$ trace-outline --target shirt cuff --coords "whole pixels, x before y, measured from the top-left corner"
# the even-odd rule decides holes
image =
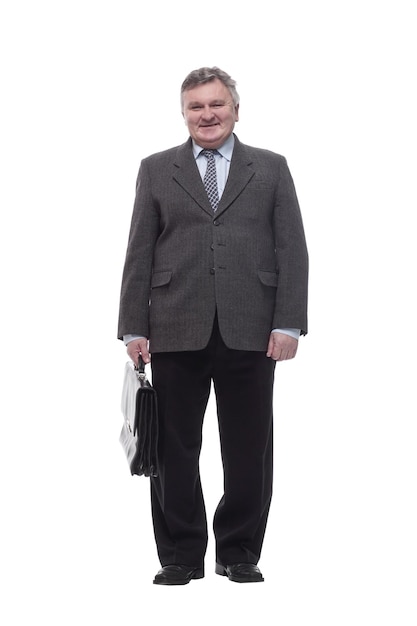
[[[139,335],[133,334],[125,334],[127,335],[123,335],[123,342],[125,343],[126,347],[128,343],[136,339],[141,339],[145,337]]]
[[[299,329],[287,328],[283,328],[285,329],[273,329],[272,332],[277,332],[288,335],[298,340],[300,336],[301,330]]]

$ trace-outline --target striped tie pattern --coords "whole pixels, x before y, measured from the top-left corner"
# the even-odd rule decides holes
[[[219,201],[215,160],[214,155],[217,151],[215,150],[205,149],[199,154],[203,154],[207,160],[207,167],[205,175],[203,181],[210,203],[214,212],[215,210],[216,212]]]

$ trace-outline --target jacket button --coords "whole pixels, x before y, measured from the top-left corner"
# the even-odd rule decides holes
[[[210,274],[214,275],[215,273],[215,268],[211,268],[210,270]]]
[[[214,251],[214,244],[212,243],[210,247],[212,251],[213,249]]]

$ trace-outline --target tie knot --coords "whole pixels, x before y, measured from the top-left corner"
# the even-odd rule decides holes
[[[213,158],[215,154],[217,154],[218,153],[216,149],[202,149],[200,153],[208,159]]]

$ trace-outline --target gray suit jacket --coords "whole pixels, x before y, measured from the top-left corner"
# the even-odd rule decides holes
[[[228,347],[241,350],[265,351],[272,328],[300,328],[303,334],[307,334],[307,291],[308,257],[302,221],[293,181],[284,157],[272,152],[244,145],[235,136],[235,144],[227,183],[217,210],[213,213],[193,155],[191,137],[185,144],[145,158],[141,164],[137,181],[137,190],[122,282],[118,334],[119,339],[126,334],[137,334],[150,338],[150,352],[197,350],[204,348],[209,341],[216,311],[222,337]]]

